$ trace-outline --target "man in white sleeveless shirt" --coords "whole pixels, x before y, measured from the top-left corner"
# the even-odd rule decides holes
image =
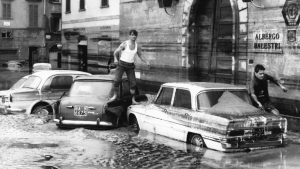
[[[114,94],[112,98],[109,100],[113,100],[117,98],[117,91],[119,86],[121,82],[122,77],[125,71],[130,84],[130,91],[132,95],[136,94],[136,88],[137,90],[136,84],[136,80],[135,73],[134,69],[135,67],[134,63],[136,54],[145,64],[146,62],[147,66],[149,66],[149,62],[148,62],[141,57],[142,53],[141,54],[141,49],[136,42],[137,37],[139,33],[135,30],[130,30],[129,33],[129,40],[124,41],[114,52],[114,62],[117,62],[117,67],[115,72],[114,87]]]

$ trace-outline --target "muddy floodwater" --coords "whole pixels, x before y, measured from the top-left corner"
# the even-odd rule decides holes
[[[288,146],[281,148],[270,149],[264,150],[258,150],[245,153],[224,153],[212,150],[205,149],[197,152],[190,145],[146,132],[141,131],[138,135],[131,131],[130,127],[122,127],[117,129],[105,130],[88,129],[80,128],[68,130],[63,130],[57,129],[56,125],[52,122],[46,122],[42,119],[37,117],[24,115],[0,115],[0,169],[100,169],[102,168],[139,169],[143,168],[148,169],[172,168],[176,169],[189,168],[199,168],[203,169],[226,168],[231,169],[242,168],[251,169],[255,168],[264,169],[296,169],[300,168],[300,133],[288,132]]]

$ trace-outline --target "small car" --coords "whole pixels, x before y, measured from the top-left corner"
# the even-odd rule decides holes
[[[56,116],[54,120],[59,128],[71,128],[79,126],[86,127],[84,126],[109,127],[118,127],[120,123],[126,121],[126,112],[127,108],[132,102],[132,97],[129,90],[129,84],[128,80],[124,77],[122,78],[122,82],[118,90],[119,92],[117,98],[111,101],[110,100],[113,94],[113,87],[114,75],[109,74],[107,75],[95,75],[83,77],[76,78],[71,88],[69,93],[61,99],[58,105],[58,110]]]
[[[130,125],[132,125],[135,131],[144,130],[157,134],[181,141],[189,143],[199,148],[206,147],[212,149],[226,152],[245,151],[270,147],[284,146],[286,142],[285,140],[287,131],[287,120],[281,116],[275,115],[259,109],[251,105],[251,100],[246,88],[244,87],[220,83],[198,82],[181,82],[177,83],[166,83],[161,86],[153,102],[149,104],[137,105],[132,105],[128,107],[127,116]]]
[[[0,113],[5,114],[9,113],[14,114],[18,113],[35,114],[41,114],[53,115],[55,111],[53,105],[61,97],[63,93],[69,91],[75,77],[80,76],[84,76],[91,75],[90,73],[78,71],[70,70],[45,70],[31,74],[28,77],[20,87],[13,90],[9,90],[5,92],[5,95],[1,96],[2,100],[0,103]]]

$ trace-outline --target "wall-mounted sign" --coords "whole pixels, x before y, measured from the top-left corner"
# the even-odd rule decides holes
[[[299,25],[300,17],[300,7],[299,0],[286,0],[286,1],[283,7],[282,14],[284,18],[285,22],[287,26],[297,26]]]
[[[278,32],[274,30],[262,30],[258,31],[255,31],[253,34],[253,38],[254,42],[253,45],[253,49],[257,51],[281,51],[282,47],[283,37],[282,33]]]
[[[10,26],[10,22],[8,21],[3,21],[3,26]]]
[[[290,30],[287,30],[287,38],[288,42],[296,42],[297,38],[296,40],[296,30],[294,29]]]

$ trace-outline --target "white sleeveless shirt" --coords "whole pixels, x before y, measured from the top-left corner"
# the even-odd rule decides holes
[[[135,41],[135,47],[132,51],[129,47],[129,43],[131,42],[127,41],[124,43],[126,43],[125,48],[126,49],[122,50],[120,60],[128,63],[134,63],[134,59],[136,54],[137,54],[137,44]]]

